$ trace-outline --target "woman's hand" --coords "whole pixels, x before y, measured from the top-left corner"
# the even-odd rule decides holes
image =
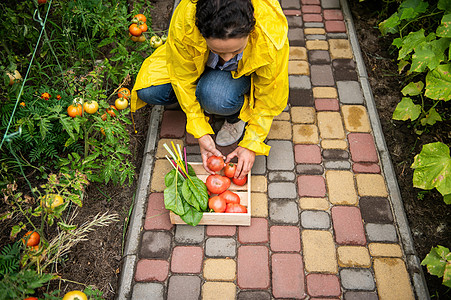
[[[233,159],[235,157],[239,158],[238,159],[237,167],[234,178],[238,178],[241,179],[247,175],[250,171],[251,170],[255,160],[255,152],[252,151],[248,149],[241,147],[237,147],[234,151],[227,156],[225,163],[227,163]]]
[[[208,134],[203,136],[198,139],[203,165],[205,169],[205,170],[211,174],[215,174],[215,172],[209,169],[207,165],[207,161],[210,156],[218,156],[224,158],[225,158],[221,152],[217,149],[212,137]]]

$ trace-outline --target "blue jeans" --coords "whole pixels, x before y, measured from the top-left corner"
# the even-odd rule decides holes
[[[224,71],[213,69],[207,67],[198,82],[196,89],[196,98],[206,113],[223,116],[231,123],[238,121],[239,114],[244,102],[244,95],[249,92],[251,80],[249,76],[245,76],[235,79],[232,76],[230,71]],[[168,105],[176,103],[177,99],[173,90],[172,86],[170,83],[154,86],[137,90],[137,94],[140,99],[149,104],[158,105]]]

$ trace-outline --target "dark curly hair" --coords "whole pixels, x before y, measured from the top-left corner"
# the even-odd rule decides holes
[[[255,26],[254,9],[251,0],[198,0],[196,8],[196,25],[204,38],[215,38],[219,39],[238,38],[246,37],[251,33]]]

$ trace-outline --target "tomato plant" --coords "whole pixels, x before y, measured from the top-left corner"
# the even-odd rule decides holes
[[[106,110],[108,114],[112,117],[115,117],[116,116],[115,111],[119,110],[113,105],[110,105],[110,108]]]
[[[63,204],[64,202],[63,198],[60,195],[56,194],[47,194],[41,202],[41,206],[43,207],[47,207],[52,209],[59,206]]]
[[[62,300],[88,300],[86,294],[81,291],[77,290],[76,290],[69,292],[65,294]]]
[[[22,240],[24,244],[25,244],[28,246],[34,246],[38,245],[40,241],[40,234],[34,231],[28,231],[24,236]]]
[[[147,20],[144,14],[137,14],[134,16],[134,20],[135,19],[144,23],[147,21]]]
[[[83,106],[84,111],[89,114],[93,114],[97,112],[99,106],[97,101],[92,100],[84,103]]]
[[[136,23],[132,23],[129,27],[129,33],[134,36],[140,36],[142,33],[142,31]]]
[[[232,163],[227,163],[224,167],[224,175],[230,178],[234,177],[236,170],[236,164]]]
[[[240,199],[239,195],[229,190],[227,190],[225,191],[219,195],[220,198],[224,200],[225,200],[226,204],[231,203],[241,204],[240,203]]]
[[[118,97],[121,98],[127,98],[127,99],[131,97],[131,93],[129,89],[124,87],[118,90]]]
[[[227,190],[230,186],[231,182],[229,178],[227,177],[216,174],[207,176],[206,183],[207,188],[211,193],[216,194],[220,194]]]
[[[118,110],[122,110],[128,107],[128,100],[125,98],[117,98],[115,102],[115,106]]]
[[[216,156],[210,156],[207,160],[207,167],[212,171],[217,172],[223,169],[224,165],[224,161],[222,157]]]
[[[247,213],[247,208],[244,206],[240,204],[232,203],[230,203],[226,205],[226,209],[225,212],[228,213]]]
[[[238,178],[232,178],[232,182],[235,184],[239,186],[242,186],[246,184],[247,182],[247,174],[246,176],[240,179]]]
[[[226,200],[218,196],[213,196],[215,197],[210,198],[208,202],[208,204],[209,208],[214,210],[214,212],[219,213],[223,213],[226,209]]]
[[[75,118],[77,116],[82,116],[83,110],[82,105],[78,103],[76,105],[72,104],[67,108],[67,112],[70,117]]]

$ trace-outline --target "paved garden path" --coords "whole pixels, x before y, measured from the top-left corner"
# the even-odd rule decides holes
[[[189,161],[200,161],[199,149],[196,139],[185,132],[185,117],[182,111],[165,111],[160,107],[153,108],[142,169],[132,219],[129,230],[118,299],[258,299],[344,299],[349,300],[382,299],[428,299],[421,269],[415,253],[392,167],[386,148],[346,0],[281,0],[289,24],[290,56],[289,66],[290,82],[289,107],[275,119],[267,141],[272,148],[268,157],[258,156],[252,171],[252,226],[202,226],[172,225],[163,203],[164,175],[172,168],[163,156],[167,154],[161,144],[173,141],[187,148]],[[234,146],[219,149],[227,156]]]

